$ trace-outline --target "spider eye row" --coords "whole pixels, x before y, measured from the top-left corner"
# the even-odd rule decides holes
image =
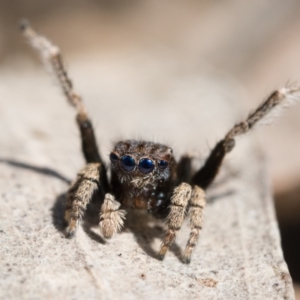
[[[120,165],[123,170],[127,172],[129,172],[133,171],[136,167],[137,166],[140,172],[144,174],[148,174],[152,172],[153,171],[155,167],[155,163],[152,159],[148,158],[141,158],[137,164],[135,160],[132,156],[128,155],[125,155],[119,159],[118,155],[112,152],[110,155],[110,159],[112,163],[116,163],[120,160]],[[164,160],[159,160],[157,164],[159,168],[159,169],[163,170],[164,169],[168,166],[168,162]]]

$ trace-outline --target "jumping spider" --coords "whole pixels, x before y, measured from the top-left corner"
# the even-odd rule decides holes
[[[70,104],[77,109],[77,122],[81,135],[82,150],[87,164],[79,173],[69,189],[66,204],[64,217],[68,225],[66,231],[69,237],[74,235],[79,222],[85,212],[87,205],[96,191],[101,204],[100,219],[99,225],[101,234],[106,238],[110,238],[122,228],[126,212],[119,207],[143,209],[157,217],[165,218],[166,229],[158,255],[162,260],[174,240],[188,214],[190,222],[190,235],[185,249],[183,253],[183,262],[189,263],[201,231],[203,220],[203,210],[206,204],[205,191],[216,177],[225,155],[234,148],[236,136],[246,133],[259,121],[274,108],[290,102],[299,96],[299,87],[286,87],[274,92],[252,113],[246,119],[229,130],[223,139],[216,144],[203,165],[196,173],[191,174],[191,159],[187,156],[183,156],[177,164],[175,160],[171,148],[165,145],[151,142],[135,140],[127,140],[118,142],[110,153],[111,169],[111,178],[109,179],[106,173],[106,168],[99,153],[91,121],[80,97],[74,90],[63,63],[59,48],[51,43],[48,39],[38,34],[30,27],[28,22],[22,21],[20,26],[25,36],[33,47],[39,51],[46,63],[50,64],[58,79],[64,93]]]

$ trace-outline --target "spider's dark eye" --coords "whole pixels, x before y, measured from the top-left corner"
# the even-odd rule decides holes
[[[140,171],[145,174],[147,174],[153,171],[153,170],[155,166],[154,167],[154,162],[150,159],[146,158],[142,158],[144,159],[141,159],[138,166]]]
[[[168,166],[168,162],[164,160],[160,160],[158,163],[158,165],[160,169],[164,169]]]
[[[123,156],[121,160],[121,165],[122,169],[126,171],[126,172],[130,172],[134,170],[135,166],[135,161],[133,157],[129,156]]]
[[[117,162],[119,158],[116,154],[112,152],[110,155],[110,161],[113,163]]]

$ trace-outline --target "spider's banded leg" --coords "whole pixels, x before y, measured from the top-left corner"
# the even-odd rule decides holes
[[[199,187],[198,186],[194,186],[192,192],[191,200],[190,201],[189,206],[190,222],[190,226],[191,230],[189,239],[186,246],[185,250],[183,254],[183,262],[186,263],[190,263],[192,252],[193,252],[199,238],[200,232],[202,228],[203,220],[203,210],[206,204],[205,191]]]
[[[63,91],[69,102],[72,106],[76,107],[77,111],[81,113],[85,113],[86,112],[80,96],[74,91],[72,83],[68,76],[61,56],[60,49],[44,36],[39,34],[31,28],[30,23],[26,20],[20,20],[20,28],[30,44],[34,48],[38,51],[47,66],[50,64],[55,74],[58,79]]]
[[[111,238],[116,232],[120,231],[123,226],[126,212],[123,210],[119,210],[119,208],[121,204],[117,201],[115,199],[111,194],[107,193],[105,197],[104,201],[101,207],[100,220],[99,226],[101,234],[106,238]]]
[[[75,234],[79,221],[83,216],[85,212],[87,204],[90,202],[95,191],[99,190],[100,186],[100,175],[101,163],[89,163],[78,173],[77,178],[70,187],[68,192],[64,218],[68,225],[66,231],[68,236],[71,237]]]
[[[190,199],[191,195],[192,189],[190,185],[186,183],[182,183],[177,187],[175,189],[173,195],[171,199],[170,210],[166,220],[166,230],[165,235],[162,241],[161,247],[158,256],[158,258],[162,260],[171,245],[174,241],[178,232],[182,225],[185,218],[188,203]]]
[[[226,134],[224,139],[217,144],[210,154],[204,165],[194,176],[191,181],[192,185],[197,185],[204,189],[206,189],[212,182],[216,176],[226,154],[232,150],[235,144],[234,138],[239,135],[247,133],[256,123],[266,119],[266,115],[289,104],[300,98],[300,89],[297,85],[293,87],[289,87],[283,88],[272,93],[254,112],[249,115],[247,119],[237,124]]]
[[[29,42],[41,55],[45,63],[50,66],[57,78],[64,93],[70,104],[76,108],[77,112],[77,123],[80,128],[82,149],[86,162],[91,163],[97,162],[101,163],[101,183],[107,192],[109,188],[105,167],[99,153],[94,132],[93,127],[85,107],[80,96],[75,91],[71,81],[67,74],[59,48],[53,44],[45,37],[39,34],[32,29],[27,21],[24,20],[20,22],[20,27]]]

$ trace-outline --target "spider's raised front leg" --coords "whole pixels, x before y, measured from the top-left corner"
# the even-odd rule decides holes
[[[171,245],[174,241],[178,232],[180,229],[189,210],[190,212],[190,223],[191,231],[189,239],[185,250],[183,256],[183,260],[185,263],[189,263],[192,252],[198,240],[200,231],[202,227],[202,212],[204,208],[205,204],[205,194],[203,190],[197,186],[192,187],[186,183],[182,183],[177,187],[175,189],[173,195],[171,199],[170,210],[166,220],[166,232],[164,237],[162,243],[158,256],[162,260]]]
[[[300,88],[297,86],[283,88],[274,92],[252,113],[243,121],[235,125],[225,136],[220,142],[218,142],[211,152],[204,165],[191,179],[191,185],[194,186],[190,201],[188,194],[191,192],[191,188],[188,184],[183,183],[176,188],[171,199],[170,212],[167,218],[167,231],[165,236],[158,256],[162,259],[175,238],[178,231],[182,225],[185,215],[189,207],[191,207],[191,217],[190,221],[191,231],[190,237],[183,255],[184,262],[189,263],[192,252],[198,239],[202,224],[202,211],[205,205],[205,194],[204,190],[213,182],[222,164],[223,160],[227,153],[231,151],[235,145],[235,138],[239,135],[245,134],[255,125],[262,120],[265,120],[265,116],[276,108],[280,108],[300,98]],[[181,168],[177,171],[185,175],[185,166],[190,166],[189,159],[184,159]],[[182,175],[182,178],[188,178],[188,176]]]
[[[267,115],[273,115],[269,112],[275,111],[276,112],[282,108],[287,106],[300,98],[300,90],[299,86],[291,86],[280,89],[274,92],[252,113],[243,121],[235,125],[225,136],[220,142],[218,142],[211,152],[204,165],[192,178],[191,184],[200,186],[201,188],[206,189],[214,180],[222,164],[225,155],[233,149],[235,144],[235,138],[239,135],[245,134],[258,123],[262,120],[265,121]]]
[[[99,153],[92,124],[80,96],[75,92],[71,81],[67,74],[59,48],[51,43],[48,39],[34,31],[26,20],[22,20],[20,24],[21,29],[32,46],[38,50],[46,64],[50,66],[57,78],[66,97],[71,105],[75,107],[77,111],[76,119],[81,135],[82,150],[87,164],[78,174],[77,178],[71,186],[68,193],[65,214],[65,219],[68,223],[67,233],[70,236],[74,235],[79,221],[82,217],[85,211],[87,205],[90,201],[95,191],[101,189],[102,194],[106,192],[100,215],[100,230],[105,237],[110,237],[122,227],[125,213],[121,210],[118,210],[120,203],[114,200],[113,196],[108,193],[110,189],[107,178],[106,169]]]

